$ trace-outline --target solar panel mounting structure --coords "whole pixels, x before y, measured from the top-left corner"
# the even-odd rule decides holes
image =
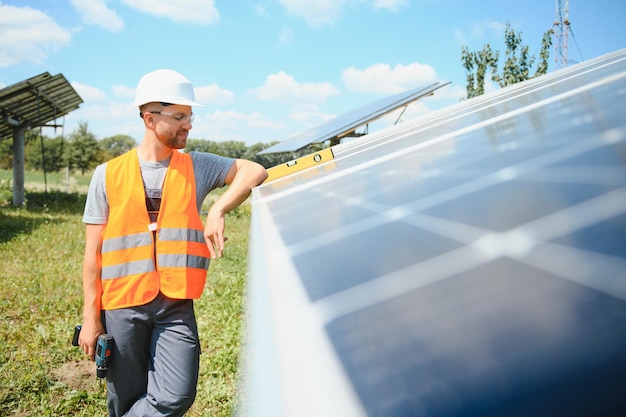
[[[0,90],[0,111],[2,117],[0,121],[0,140],[7,139],[12,136],[14,145],[13,166],[13,185],[14,191],[13,206],[21,206],[24,201],[24,135],[26,129],[48,126],[57,127],[56,123],[50,126],[50,123],[78,108],[83,101],[63,75],[59,74],[53,76],[46,72],[9,86]]]
[[[249,271],[246,350],[243,359],[242,414],[249,416],[435,416],[618,416],[626,413],[626,255],[626,53],[625,49],[508,87],[371,134],[362,140],[334,147],[335,159],[253,189]]]
[[[437,82],[425,87],[419,87],[386,97],[340,115],[324,123],[284,141],[265,149],[257,154],[265,154],[297,151],[311,144],[329,142],[333,145],[337,145],[342,138],[352,136],[359,136],[355,131],[359,128],[372,122],[400,108],[405,107],[422,98],[431,95],[437,90],[449,84],[449,82]]]

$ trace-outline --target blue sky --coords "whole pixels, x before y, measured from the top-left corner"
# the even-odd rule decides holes
[[[438,81],[451,82],[432,97],[411,105],[402,118],[414,117],[457,102],[465,90],[465,73],[460,61],[462,45],[478,51],[485,43],[504,52],[503,37],[505,24],[509,22],[536,56],[539,51],[542,34],[553,26],[556,14],[556,0],[223,0],[0,0],[0,88],[45,72],[64,74],[85,102],[65,119],[64,135],[71,133],[82,120],[98,138],[125,133],[140,141],[144,130],[135,108],[130,106],[139,77],[154,69],[169,68],[182,72],[195,85],[196,97],[205,106],[194,108],[196,116],[190,138],[216,140],[239,140],[248,144],[281,141],[338,115],[388,95]],[[569,14],[573,36],[569,35],[569,65],[626,47],[626,2],[619,0],[570,0]],[[46,127],[42,132],[49,137],[62,133]],[[556,70],[552,51],[550,71]]]

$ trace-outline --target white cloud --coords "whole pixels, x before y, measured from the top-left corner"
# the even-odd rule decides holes
[[[74,81],[70,84],[84,101],[79,108],[69,113],[65,118],[65,133],[70,133],[76,130],[79,122],[88,120],[88,127],[99,139],[120,134],[126,134],[138,141],[143,137],[143,125],[139,119],[137,109],[130,104],[134,95],[134,89],[119,85],[113,86],[113,100],[106,93],[98,88]],[[115,119],[115,123],[110,122]]]
[[[265,115],[261,113],[257,112],[252,112],[246,117],[247,126],[253,129],[268,129],[274,131],[282,130],[286,128],[286,125],[271,119]]]
[[[468,44],[467,37],[464,32],[456,28],[453,32],[455,40],[458,45],[466,45]]]
[[[196,100],[203,104],[217,104],[221,105],[234,103],[236,101],[236,97],[234,93],[228,90],[220,88],[217,84],[210,84],[212,85],[198,87],[194,87],[194,93]],[[113,96],[118,99],[122,99],[126,102],[130,103],[134,100],[136,89],[135,87],[130,87],[123,85],[113,85]]]
[[[122,0],[125,4],[140,11],[157,16],[169,18],[176,22],[185,22],[203,25],[209,25],[217,23],[220,17],[219,12],[215,6],[214,0],[179,0],[175,1],[169,0]]]
[[[60,26],[50,17],[38,10],[27,7],[18,7],[0,4],[0,67],[6,67],[26,61],[42,63],[49,54],[54,52],[59,48],[69,43],[71,39],[71,34]]]
[[[428,98],[429,101],[434,100],[450,100],[453,102],[459,101],[467,96],[467,93],[465,85],[462,86],[457,84],[450,84],[435,91],[434,95]]]
[[[84,101],[77,110],[70,112],[65,118],[65,127],[64,132],[68,134],[76,130],[79,122],[84,121],[88,121],[89,130],[93,132],[99,140],[100,139],[120,134],[125,134],[133,137],[136,141],[140,141],[144,132],[142,123],[138,116],[137,108],[133,107],[126,101],[124,102],[114,101],[101,96],[97,89],[90,87],[77,85],[77,83],[71,83]],[[113,119],[116,123],[110,123]]]
[[[357,7],[363,4],[369,5],[375,9],[382,9],[392,12],[396,12],[409,4],[409,0],[307,0],[278,0],[289,14],[303,18],[307,22],[309,26],[318,27],[327,24],[333,24],[337,22],[342,15],[345,8],[350,7]]]
[[[259,128],[277,130],[284,129],[285,125],[272,120],[265,115],[259,112],[243,113],[232,111],[217,111],[208,116],[210,129],[216,128],[219,130],[226,128],[232,128],[234,132],[243,125],[250,128]]]
[[[232,111],[217,111],[207,115],[197,116],[189,137],[209,140],[222,141],[227,140],[242,141],[249,145],[256,143],[268,143],[274,141],[278,136],[281,140],[284,136],[276,132],[284,131],[287,127],[284,123],[278,122],[268,118],[265,114],[257,112],[243,113]]]
[[[471,33],[474,38],[481,39],[487,37],[500,37],[504,32],[506,24],[495,21],[488,19],[482,20],[484,21],[474,23],[471,29]]]
[[[323,103],[330,97],[339,94],[339,91],[328,82],[312,83],[299,83],[291,76],[281,71],[268,76],[263,86],[248,91],[260,100],[295,102],[306,102]]]
[[[256,5],[255,3],[255,11],[257,15],[263,18],[265,18],[269,17],[269,14],[266,9],[263,5],[257,3]]]
[[[235,103],[236,97],[234,93],[228,90],[220,88],[217,84],[211,84],[211,85],[199,87],[194,88],[194,93],[196,98],[200,103],[205,104],[217,104],[222,105]]]
[[[306,127],[310,127],[319,125],[335,117],[336,115],[323,114],[317,106],[312,104],[299,104],[290,108],[289,114],[289,118]]]
[[[135,88],[130,87],[123,85],[113,85],[112,89],[114,98],[122,99],[130,103],[134,100],[135,94]]]
[[[85,23],[98,26],[106,30],[113,32],[121,31],[124,27],[124,22],[117,14],[115,10],[109,9],[106,4],[105,0],[71,0],[73,5],[82,17]]]
[[[348,91],[383,94],[394,94],[426,84],[436,82],[437,78],[436,72],[430,65],[415,63],[407,65],[397,64],[393,69],[387,64],[377,63],[363,70],[361,70],[351,67],[342,72],[342,79]]]
[[[485,86],[484,84],[485,93],[489,93],[497,90],[501,88],[498,84],[492,81],[492,74],[488,73],[485,79]]]
[[[288,13],[305,19],[310,26],[320,26],[326,24],[331,24],[335,22],[341,14],[343,6],[350,2],[347,0],[318,0],[314,1],[308,0],[279,0]]]
[[[454,36],[458,45],[467,45],[476,42],[479,44],[483,43],[487,40],[494,39],[501,39],[505,30],[506,24],[489,19],[485,19],[478,22],[474,22],[468,30],[454,29]]]
[[[293,43],[294,37],[294,32],[291,28],[284,26],[279,35],[279,41],[280,45],[287,45]]]
[[[106,94],[99,89],[95,87],[88,86],[77,82],[72,82],[71,84],[78,94],[83,100],[84,102],[103,101],[107,100]]]
[[[380,9],[384,9],[393,12],[397,12],[402,8],[408,6],[409,3],[408,0],[374,0],[374,8]]]
[[[220,110],[204,117],[202,125],[197,119],[194,125],[197,132],[201,126],[210,126],[211,136],[215,137],[217,135],[223,135],[227,132],[237,130],[237,128],[247,124],[247,116],[245,114],[232,111],[222,111]]]

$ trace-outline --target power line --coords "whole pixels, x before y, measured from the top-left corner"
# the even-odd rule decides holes
[[[582,61],[584,61],[585,60],[582,53],[577,41],[577,40],[571,27],[571,25],[569,29],[577,49]]]

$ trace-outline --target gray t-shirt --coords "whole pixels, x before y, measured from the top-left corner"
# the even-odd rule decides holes
[[[190,152],[193,166],[196,185],[196,203],[199,213],[203,202],[210,191],[224,186],[227,174],[235,159],[204,152]],[[106,193],[105,178],[106,163],[98,166],[95,170],[90,183],[83,218],[83,222],[87,224],[106,224],[108,221],[109,205]],[[147,198],[160,196],[164,178],[170,161],[169,159],[157,163],[139,160]],[[158,210],[158,203],[156,209]]]

